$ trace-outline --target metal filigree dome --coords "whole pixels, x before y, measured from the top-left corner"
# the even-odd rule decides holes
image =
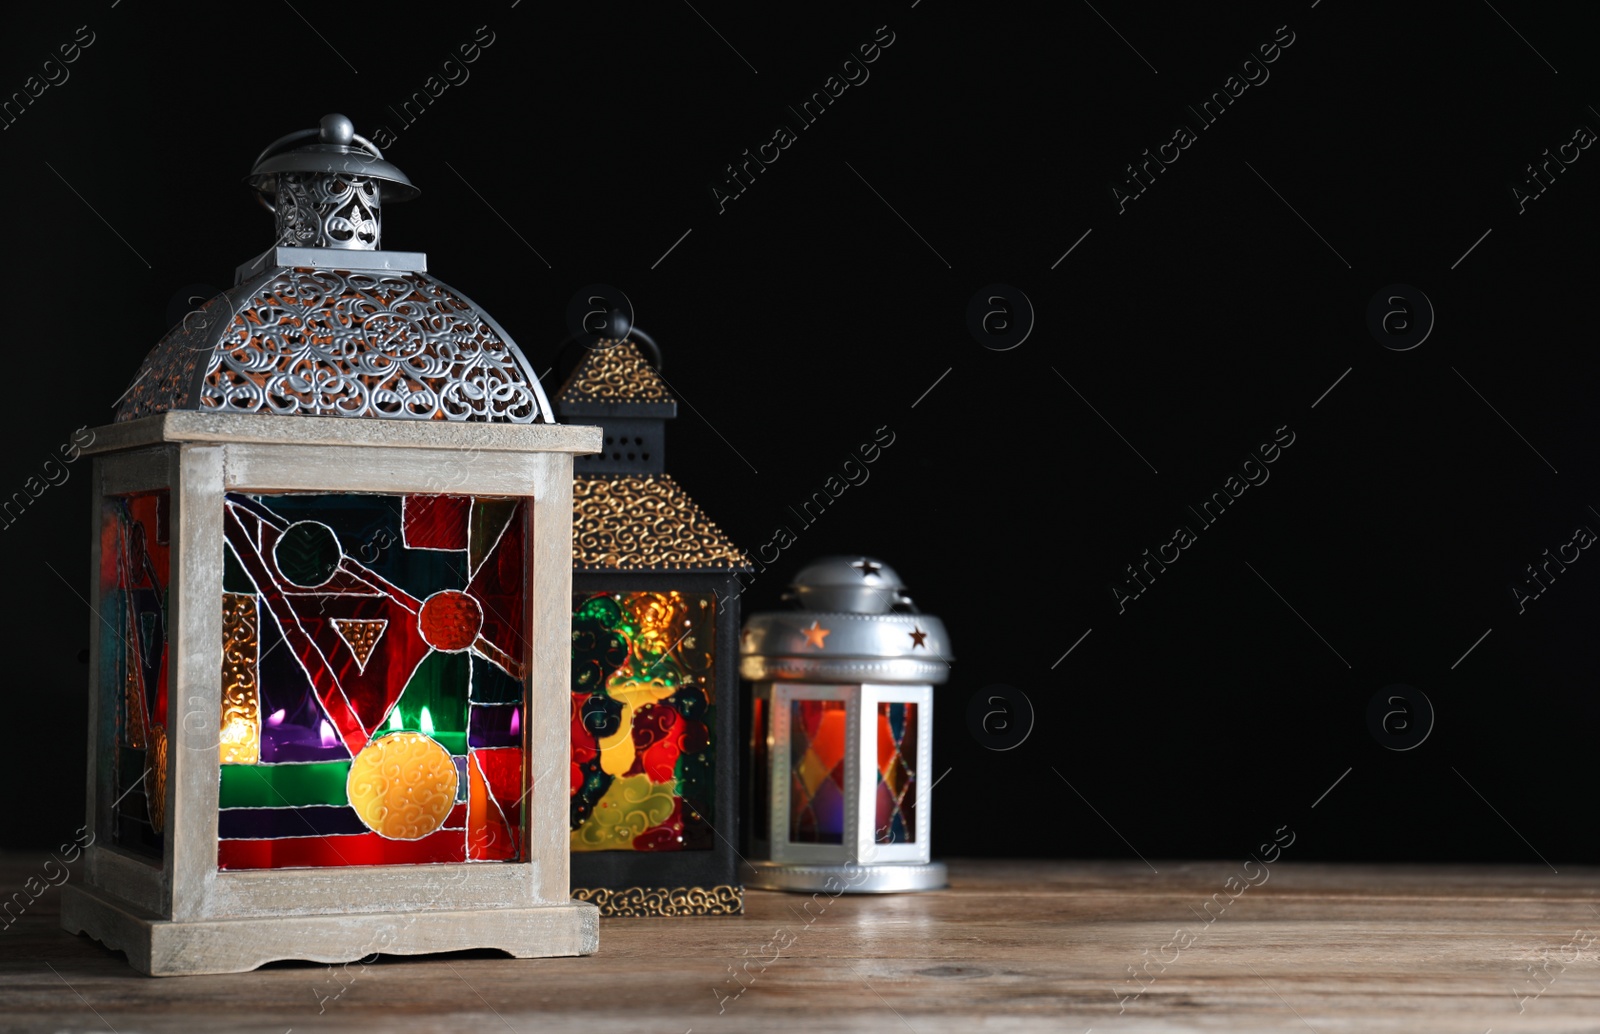
[[[524,356],[502,329],[475,304],[425,272],[360,271],[307,267],[274,267],[210,301],[166,336],[147,359],[117,415],[118,422],[176,409],[309,415],[554,423],[547,400]]]
[[[237,286],[214,298],[166,335],[146,359],[117,414],[119,423],[170,410],[523,423],[555,423],[549,403],[529,363],[507,333],[477,305],[427,273],[425,255],[377,249],[377,197],[401,201],[417,191],[368,141],[349,133],[349,120],[330,114],[318,130],[289,135],[263,153],[249,182],[264,193],[275,192],[280,243],[239,270]],[[286,186],[292,174],[301,189],[300,215],[285,222]],[[330,199],[326,212],[307,212],[307,197]],[[280,146],[308,137],[317,141],[290,151]],[[366,183],[383,186],[358,205]]]

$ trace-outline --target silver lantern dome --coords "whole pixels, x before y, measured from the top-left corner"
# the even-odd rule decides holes
[[[752,681],[777,680],[942,684],[948,678],[952,656],[946,628],[936,616],[916,612],[898,574],[886,564],[865,556],[830,556],[807,565],[796,576],[786,599],[799,605],[797,609],[754,614],[746,621],[741,648],[741,675]]]
[[[381,207],[418,196],[418,189],[341,115],[329,114],[316,128],[285,135],[262,151],[246,181],[276,218],[275,245],[236,270],[235,285],[184,318],[149,354],[118,410],[119,423],[171,410],[212,412],[554,424],[549,403],[527,359],[501,326],[471,300],[428,274],[425,254],[381,250]]]

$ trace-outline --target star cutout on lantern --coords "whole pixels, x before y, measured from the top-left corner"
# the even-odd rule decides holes
[[[925,639],[928,633],[920,629],[920,627],[914,627],[914,630],[908,633],[913,640],[913,647],[925,647]]]
[[[851,563],[851,566],[859,570],[864,578],[873,575],[877,575],[880,571],[882,565],[868,559],[862,559]]]
[[[819,627],[819,621],[813,620],[810,627],[798,630],[809,644],[818,648],[825,648],[824,640],[831,630]]]

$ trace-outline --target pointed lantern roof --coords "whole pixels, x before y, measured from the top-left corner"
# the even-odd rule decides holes
[[[625,338],[593,341],[556,395],[558,419],[604,426],[604,450],[597,456],[576,456],[574,486],[574,566],[577,571],[728,571],[749,569],[749,560],[664,469],[664,424],[678,413],[676,399],[669,386],[639,348],[640,340],[659,356],[653,341],[634,327]]]

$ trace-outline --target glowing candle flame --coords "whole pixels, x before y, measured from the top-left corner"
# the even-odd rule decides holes
[[[280,708],[267,717],[267,724],[274,727],[281,725],[286,716],[286,710]]]
[[[401,715],[397,706],[391,713],[389,727],[391,731],[399,731],[403,729],[403,725]]]
[[[325,747],[331,747],[336,745],[338,741],[335,733],[329,721],[325,719],[321,722],[320,731],[321,744]]]
[[[511,735],[517,735],[520,731],[520,708],[514,708],[510,720],[509,731]]]
[[[419,726],[421,732],[427,735],[432,735],[434,732],[434,724],[427,706],[423,706],[420,711]]]

